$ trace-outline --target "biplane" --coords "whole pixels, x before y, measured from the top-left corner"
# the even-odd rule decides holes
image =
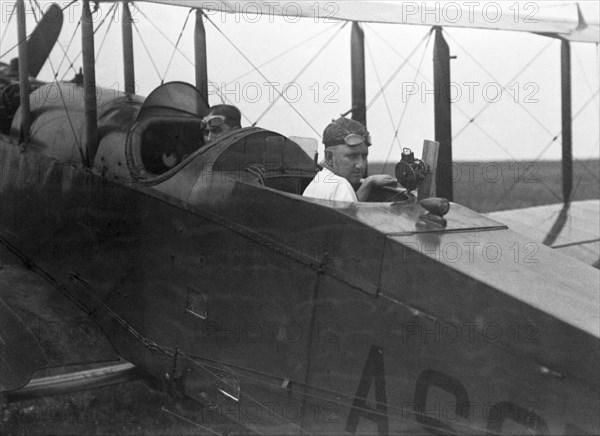
[[[212,432],[210,415],[228,416],[250,434],[597,434],[600,430],[600,323],[599,270],[521,234],[505,223],[451,202],[452,187],[437,179],[437,198],[398,189],[374,191],[368,202],[347,203],[310,199],[300,195],[318,170],[315,157],[306,152],[305,141],[253,126],[235,130],[207,144],[202,140],[203,118],[208,109],[205,41],[201,24],[202,9],[236,13],[234,2],[173,1],[168,4],[197,8],[197,84],[163,83],[145,98],[135,94],[128,2],[123,2],[124,92],[96,92],[91,2],[83,0],[82,29],[83,71],[70,82],[43,83],[36,78],[60,30],[60,7],[52,6],[28,40],[24,26],[24,1],[15,8],[19,30],[19,61],[4,66],[2,81],[3,130],[0,139],[1,184],[0,241],[7,261],[2,270],[0,387],[6,399],[48,393],[52,386],[31,377],[48,368],[123,358],[118,371],[135,371],[162,384],[166,398],[164,409]],[[353,118],[364,121],[364,64],[360,57],[360,21],[437,25],[402,13],[402,4],[337,3],[335,19],[352,21],[357,50],[353,50]],[[545,21],[520,26],[509,20],[485,25],[489,28],[532,32],[562,39],[567,54],[569,41],[599,42],[598,26],[578,18]],[[38,335],[39,320],[58,320],[63,316],[82,326],[92,320],[111,344],[109,349],[77,347],[79,341],[56,332]],[[450,157],[448,146],[449,101],[436,105],[436,135],[441,163]],[[90,387],[91,374],[115,378],[115,372],[101,369],[78,377],[57,377],[70,388]],[[436,84],[447,80],[449,54],[438,34]],[[297,4],[296,16],[313,16],[315,7],[327,16],[327,4]],[[281,5],[270,2],[250,2],[278,16],[287,13]],[[569,156],[569,128],[563,126],[565,155]],[[62,98],[44,99],[50,88]]]

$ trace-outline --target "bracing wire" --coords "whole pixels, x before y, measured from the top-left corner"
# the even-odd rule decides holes
[[[159,27],[145,14],[141,8],[140,7],[137,11],[158,31],[165,39],[167,41],[193,66],[194,65],[194,61],[193,61],[188,57],[186,53],[176,46],[176,45],[163,31],[160,27]]]
[[[97,60],[98,59],[103,48],[111,27],[114,21],[114,17],[116,13],[117,9],[112,10],[112,8],[112,7],[116,5],[116,3],[111,6],[105,18],[111,15],[111,11],[112,11],[112,15],[102,40],[98,49],[95,56]],[[99,25],[97,29],[99,30],[100,26],[104,23],[104,19],[103,20]]]
[[[325,49],[341,31],[345,27],[348,22],[343,22],[336,32],[332,35],[314,55],[290,82],[295,83],[298,79],[308,68],[317,58],[317,57],[323,53]],[[280,93],[269,105],[257,118],[252,125],[256,125],[264,116],[279,100],[283,96]]]
[[[177,50],[190,65],[195,66],[195,62],[190,59],[185,52],[183,52],[180,48],[176,47],[174,42],[170,38],[145,14],[142,9],[138,9],[138,12],[157,30],[159,34]],[[223,95],[219,87],[215,84],[216,92],[224,103],[230,101],[225,94]],[[250,125],[252,122],[243,112],[242,116]]]
[[[34,18],[35,22],[38,23],[39,23],[39,19],[37,18],[36,9],[34,7],[32,0],[28,0],[30,8],[31,8]],[[40,10],[41,12],[41,7]]]
[[[425,34],[401,65],[396,69],[388,79],[384,85],[379,91],[371,100],[366,107],[367,111],[379,97],[382,93],[391,83],[397,75],[409,62],[412,57],[420,47],[427,39],[431,32],[430,28]]]
[[[73,0],[70,2],[65,6],[60,9],[63,11],[63,12],[74,4],[80,0]]]
[[[116,16],[117,11],[116,7],[116,3],[112,5],[111,4],[111,8],[98,24],[94,30],[94,36],[98,32],[108,17],[111,16],[111,10],[113,10],[112,17]],[[76,75],[77,73],[74,67],[74,63],[78,60],[81,55],[80,51],[71,63],[71,60],[70,63],[69,68],[73,69]],[[77,24],[77,27],[69,44],[69,48],[71,44],[77,30],[81,23],[80,19]],[[68,72],[65,72],[60,80],[64,80]],[[103,44],[106,38],[106,34],[101,44]],[[112,20],[111,22],[110,24],[112,24]]]
[[[71,63],[71,67],[76,74],[75,68],[74,70],[73,65],[68,55],[68,47],[66,51],[63,46],[57,38],[56,42],[59,47],[63,53],[63,60],[61,60],[61,64],[60,65],[62,65],[62,61],[63,61],[65,57]],[[35,4],[39,10],[40,14],[43,14],[43,10],[40,5],[38,1],[39,0],[34,0]],[[32,9],[35,17],[35,10],[32,5]],[[57,69],[57,75],[60,70],[60,66]],[[36,17],[36,22],[38,21]],[[79,21],[78,24],[79,26]]]
[[[398,51],[396,47],[389,43],[389,41],[384,38],[378,33],[375,30],[373,26],[369,26],[369,30],[376,36],[391,50],[400,57],[402,61],[406,61],[406,58]],[[422,71],[413,66],[410,62],[407,62],[407,65],[411,68],[430,85],[433,86],[433,82],[426,76],[422,72]],[[469,118],[468,114],[458,105],[454,105],[453,108],[459,111],[465,118]]]
[[[415,83],[417,78],[420,73],[426,52],[427,52],[427,48],[431,40],[433,34],[434,28],[431,28],[427,41],[423,50],[423,52],[413,79]],[[398,136],[398,133],[403,120],[408,108],[408,106],[411,100],[412,96],[409,96],[409,98],[404,106],[403,111],[395,127],[394,134],[394,138],[398,138],[398,144],[400,144]],[[393,139],[384,164],[383,173],[385,173],[385,168],[387,167],[393,146]]]
[[[337,27],[338,23],[333,23],[331,26],[315,34],[296,44],[291,47],[285,49],[280,52],[257,66],[257,68],[262,68],[279,59],[284,56],[289,54],[296,49],[304,45],[310,41],[333,29]],[[250,69],[242,74],[226,82],[228,84],[236,82],[246,76],[254,72],[254,69]]]
[[[159,81],[162,81],[162,78],[160,72],[157,67],[155,62],[151,55],[149,50],[145,43],[143,38],[141,35],[137,25],[135,21],[133,21],[133,26],[149,58],[159,79]]]
[[[573,122],[583,111],[596,97],[600,92],[598,89],[594,94],[593,93],[571,118]],[[551,141],[543,148],[534,160],[536,161],[540,159],[554,142],[559,138],[562,133],[562,130],[555,135]]]
[[[367,51],[372,66],[377,80],[380,88],[383,86],[379,72],[373,56],[368,38],[365,38],[365,40]],[[383,93],[383,97],[389,119],[393,127],[394,124],[394,119],[389,102],[385,93]],[[399,146],[401,147],[401,144],[397,135],[396,134],[392,140],[392,146],[395,140],[397,141]],[[381,172],[385,173],[385,169]],[[389,158],[389,152],[388,154],[388,160]]]
[[[499,84],[501,82],[473,56],[463,47],[446,31],[444,31],[444,34],[449,37],[452,41],[454,43],[472,60],[494,81]],[[519,100],[516,100],[517,104],[541,127],[550,135],[552,135],[551,130],[537,117]],[[510,83],[519,75],[526,69],[524,68],[507,83]],[[482,113],[486,109],[482,109],[478,114],[470,118],[473,120]],[[501,91],[506,91],[507,85],[501,87]],[[539,54],[541,55],[549,45],[548,44]],[[490,103],[489,101],[485,108],[489,107]]]
[[[233,42],[210,18],[211,17],[206,16],[207,19],[212,25],[232,46],[258,73],[271,87],[277,94],[283,97],[282,93],[276,88],[273,84],[255,65]],[[321,135],[303,115],[284,97],[284,100],[290,107],[315,133],[320,139]]]
[[[491,106],[491,102],[487,102],[474,116],[467,116],[468,122],[452,137],[453,142],[468,126],[472,124],[476,127],[488,138],[510,157],[513,162],[517,162],[517,160],[508,149],[501,144],[497,139],[488,133],[485,129],[475,122],[480,115]],[[501,85],[502,92],[506,90],[508,85],[512,82],[528,68],[552,45],[553,41],[549,41],[546,45],[519,70],[505,85]],[[443,33],[450,38],[453,42],[491,78],[497,82],[495,83],[500,83],[491,72],[490,72],[462,46],[446,31]],[[534,114],[519,101],[518,104],[528,115],[552,137],[551,144],[557,140],[558,135],[555,136]],[[557,199],[560,201],[561,197],[557,194],[545,183],[541,181],[542,185]],[[504,194],[501,200],[505,199],[508,193],[512,191],[516,185],[514,182],[508,189],[504,189]],[[537,163],[539,157],[535,159]]]
[[[598,90],[583,104],[572,118],[572,120],[575,120],[598,94],[600,93],[600,90]],[[538,162],[543,155],[562,133],[562,129],[543,149],[536,157],[533,162]],[[513,190],[516,185],[516,183],[506,190],[504,196],[498,201],[503,201],[509,193]],[[556,194],[545,184],[544,184],[560,202],[562,198]],[[588,169],[591,175],[598,180],[597,175],[596,175]]]
[[[179,44],[188,22],[189,18],[191,14],[194,9],[190,8],[176,42],[174,48],[167,65],[164,73],[161,80],[161,85],[163,84],[175,54],[177,52]]]
[[[16,9],[16,4],[12,9],[6,24],[4,24],[4,30],[0,39],[0,46],[1,46],[11,22],[12,19]]]
[[[64,54],[63,58],[61,60],[56,73],[57,74],[59,73],[61,68],[64,61],[67,57],[66,55],[68,52],[74,39],[81,24],[81,20],[78,20],[77,24],[74,30],[67,46],[66,50],[63,50]],[[68,72],[69,68],[73,69],[74,72],[77,73],[74,67],[74,62],[76,62],[79,56],[78,54],[72,62],[69,58],[69,65],[67,69],[61,78],[63,81]],[[57,75],[55,78],[56,79]]]
[[[75,130],[62,90],[59,83],[55,79],[54,83],[56,83],[58,92],[60,96],[63,107],[74,139],[76,147],[79,153],[82,163],[85,159],[84,153],[83,151]],[[49,57],[48,62],[55,78],[56,78],[57,74],[52,61]],[[34,15],[37,25],[37,16]],[[47,95],[44,103],[44,105],[46,101]]]
[[[510,84],[536,61],[553,43],[554,41],[551,40],[534,56],[508,81],[506,85],[501,85],[502,91],[506,90],[508,84]],[[491,106],[491,102],[487,102],[474,116],[470,117],[469,121],[455,134],[453,136],[453,140],[462,134],[468,127],[471,124],[486,110]],[[448,32],[443,32],[446,34]]]

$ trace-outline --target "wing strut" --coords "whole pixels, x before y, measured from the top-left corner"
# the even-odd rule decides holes
[[[208,106],[208,87],[207,64],[207,59],[206,36],[203,20],[203,13],[201,9],[197,9],[195,19],[196,19],[194,33],[195,61],[196,87],[204,100]]]
[[[93,20],[89,4],[89,0],[84,0],[83,5],[81,22],[82,30],[82,50],[84,89],[85,127],[85,163],[88,167],[92,165],[98,146],[97,109],[95,72],[94,35]]]
[[[436,189],[437,195],[451,201],[453,200],[452,174],[452,141],[451,118],[450,73],[450,60],[449,47],[442,33],[442,28],[435,26],[435,37],[433,54],[434,74],[434,109],[435,131],[435,141],[439,143],[438,162],[436,178]]]
[[[573,177],[572,137],[572,108],[571,104],[572,100],[571,87],[571,66],[570,45],[569,41],[563,39],[561,42],[561,105],[562,127],[562,179],[563,199],[564,203],[569,203],[572,191]]]
[[[22,141],[25,142],[29,136],[31,123],[31,116],[29,94],[30,94],[29,77],[29,73],[28,50],[26,34],[26,21],[24,0],[17,0],[17,18],[18,36],[19,70],[20,94],[21,116],[20,136]]]
[[[353,22],[351,33],[351,56],[352,110],[352,119],[357,121],[366,126],[366,100],[365,77],[365,61],[364,34],[363,30],[358,22]]]
[[[135,94],[135,80],[134,57],[133,45],[132,24],[132,20],[128,2],[124,2],[122,6],[123,11],[122,22],[122,37],[123,51],[124,73],[124,90],[126,94]]]

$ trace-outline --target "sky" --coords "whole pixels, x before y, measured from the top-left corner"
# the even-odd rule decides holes
[[[209,103],[214,105],[225,101],[237,105],[244,114],[243,127],[253,124],[291,136],[311,137],[319,141],[324,126],[351,108],[350,47],[350,25],[324,19],[297,19],[247,14],[236,15],[211,13],[205,24],[208,48]],[[520,32],[444,28],[444,33],[454,58],[451,62],[453,155],[455,160],[513,160],[560,159],[561,108],[560,103],[560,41],[546,37]],[[367,122],[373,141],[369,157],[371,161],[399,161],[402,147],[412,148],[419,156],[424,139],[434,139],[432,39],[428,40],[429,27],[385,24],[363,24],[366,54]],[[195,16],[188,8],[140,3],[133,9],[134,31],[135,75],[139,94],[146,95],[163,81],[195,82],[193,32]],[[572,42],[573,142],[574,157],[578,159],[599,159],[599,84],[598,45]],[[110,3],[101,5],[95,16],[96,24],[103,22],[96,35],[97,68],[96,77],[99,86],[122,90],[121,11],[113,16]],[[51,81],[57,68],[57,77],[70,80],[81,65],[79,16],[82,2],[59,2],[65,8],[65,19],[59,42],[38,78]],[[7,62],[16,55],[16,50],[4,55],[16,43],[16,26],[14,18],[8,22],[14,2],[1,0],[2,41],[1,45],[2,61]],[[520,19],[531,13],[562,14],[568,2],[509,2]],[[579,2],[587,21],[598,22],[599,7],[597,2]],[[27,0],[27,31],[32,32],[36,20]],[[443,6],[446,2],[429,2],[430,7]],[[260,67],[260,74],[254,70],[252,64]],[[379,89],[390,81],[382,94]],[[278,91],[288,100],[278,98]],[[172,46],[178,40],[178,51]],[[43,9],[48,2],[39,2]],[[63,59],[66,50],[69,60]]]

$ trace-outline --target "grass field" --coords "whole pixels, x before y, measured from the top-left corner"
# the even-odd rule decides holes
[[[560,161],[521,162],[497,161],[499,162],[457,162],[451,167],[454,184],[454,201],[479,212],[487,212],[558,203],[563,202],[562,189],[562,165]],[[572,200],[600,199],[600,160],[581,160],[574,162],[574,174]],[[381,173],[385,164],[378,162],[369,162],[369,174]],[[386,173],[393,174],[395,164],[388,164],[385,168]]]

